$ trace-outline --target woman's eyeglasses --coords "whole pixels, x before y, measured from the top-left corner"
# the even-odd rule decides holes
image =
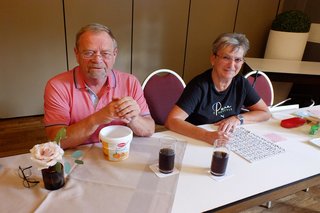
[[[223,62],[228,63],[234,62],[233,61],[237,64],[244,62],[244,58],[233,58],[229,56],[226,55],[222,56],[221,56],[217,54],[214,55],[219,58],[223,61]]]
[[[18,171],[19,177],[23,179],[23,183],[24,187],[29,188],[33,187],[39,183],[40,181],[37,180],[33,178],[31,178],[32,173],[31,170],[32,166],[27,167],[25,168],[21,168],[21,166],[19,166],[19,170]]]

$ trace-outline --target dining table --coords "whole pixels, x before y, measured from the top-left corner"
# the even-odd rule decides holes
[[[225,212],[238,212],[294,193],[300,190],[320,184],[320,145],[312,142],[316,138],[320,137],[320,133],[310,134],[311,123],[309,121],[299,127],[291,128],[285,128],[280,125],[282,120],[303,115],[307,112],[311,112],[320,115],[320,105],[312,107],[286,110],[273,112],[270,120],[258,123],[241,125],[242,128],[277,146],[283,151],[256,161],[251,162],[235,151],[230,152],[226,174],[218,178],[210,174],[210,167],[213,151],[212,145],[169,130],[155,133],[152,137],[134,137],[130,145],[129,157],[121,161],[109,161],[104,156],[101,143],[88,144],[65,150],[63,158],[64,163],[70,165],[69,171],[65,171],[65,185],[57,190],[49,190],[45,189],[40,170],[38,170],[29,153],[0,158],[0,212],[121,212],[125,213],[136,212],[164,213]],[[175,161],[175,171],[170,174],[162,174],[156,169],[158,163],[160,144],[159,140],[164,137],[168,137],[176,144]],[[31,166],[31,177],[40,181],[36,185],[27,189],[18,173],[19,167],[24,168]],[[218,128],[212,124],[198,126],[210,131],[214,131]],[[75,157],[74,152],[82,154]],[[75,163],[80,159],[83,164]]]

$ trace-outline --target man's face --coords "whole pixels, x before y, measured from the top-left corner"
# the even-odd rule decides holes
[[[117,50],[114,45],[112,38],[105,32],[89,32],[82,34],[78,42],[78,46],[74,49],[77,60],[79,64],[80,70],[86,79],[91,80],[102,80],[106,79],[108,73],[113,67],[117,54]]]
[[[227,47],[220,49],[216,55],[212,55],[211,58],[211,63],[214,67],[214,71],[217,73],[220,78],[227,79],[231,79],[238,74],[241,68],[244,61],[244,52],[242,48],[237,49],[233,50],[231,46],[227,46]]]

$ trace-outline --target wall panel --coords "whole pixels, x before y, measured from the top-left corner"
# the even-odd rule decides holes
[[[66,19],[67,39],[67,44],[69,64],[70,69],[77,65],[73,50],[75,45],[75,36],[79,29],[87,24],[96,22],[108,26],[112,31],[118,43],[119,48],[119,52],[115,66],[115,68],[125,72],[130,72],[131,48],[131,31],[132,9],[132,0],[69,0],[65,2]]]
[[[43,95],[44,87],[48,79],[54,75],[60,70],[66,69],[66,65],[63,18],[62,1],[58,0],[43,1],[41,0],[11,0],[1,2],[0,13],[0,44],[1,48],[0,55],[0,118],[15,117],[40,114],[43,114]]]
[[[237,7],[237,0],[227,0],[223,1],[217,0],[191,0],[190,15],[186,55],[185,67],[184,74],[184,79],[187,83],[189,81],[196,75],[211,67],[209,59],[211,52],[211,45],[215,38],[220,34],[224,32],[232,32],[236,15]]]
[[[241,0],[239,6],[235,26],[235,32],[245,33],[248,38],[250,42],[250,49],[247,54],[248,57],[263,57],[264,55],[266,45],[268,37],[272,22],[276,16],[279,3],[279,0],[258,0],[260,1],[252,0]]]
[[[133,44],[132,67],[132,73],[138,77],[141,82],[143,81],[148,74],[155,70],[162,68],[167,68],[175,71],[181,75],[183,70],[183,65],[188,18],[189,0],[163,0],[159,1],[153,0],[134,0],[133,33]]]

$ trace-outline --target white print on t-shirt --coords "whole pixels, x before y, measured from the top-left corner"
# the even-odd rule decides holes
[[[219,116],[218,115],[223,118],[225,117],[225,112],[230,111],[232,111],[232,106],[224,106],[223,108],[221,102],[217,102],[218,103],[214,103],[212,106],[213,113],[215,116]]]

